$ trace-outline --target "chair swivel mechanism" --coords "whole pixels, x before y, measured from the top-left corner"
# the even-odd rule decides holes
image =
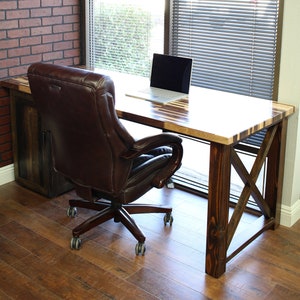
[[[71,249],[80,249],[82,242],[80,236],[91,229],[110,219],[123,224],[132,234],[138,242],[135,248],[136,255],[145,253],[145,236],[130,214],[151,213],[165,213],[164,223],[171,223],[173,219],[171,213],[173,208],[154,205],[144,205],[132,203],[154,187],[161,188],[180,166],[183,152],[180,138],[173,134],[164,133],[135,140],[129,133],[118,118],[115,108],[115,98],[114,83],[109,77],[81,69],[42,63],[35,63],[28,68],[28,77],[32,95],[42,122],[42,131],[50,135],[51,153],[54,169],[73,183],[77,198],[69,200],[69,208],[67,214],[73,218],[77,213],[77,207],[85,208],[97,211],[94,215],[72,230]]]

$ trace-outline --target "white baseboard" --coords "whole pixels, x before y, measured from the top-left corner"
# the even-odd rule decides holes
[[[280,220],[280,224],[284,226],[290,227],[294,224],[299,220],[300,220],[300,199],[298,199],[298,200],[295,204],[291,206],[281,205],[281,211]]]
[[[14,173],[14,166],[12,163],[11,165],[5,166],[0,168],[0,185],[10,182],[15,180]]]

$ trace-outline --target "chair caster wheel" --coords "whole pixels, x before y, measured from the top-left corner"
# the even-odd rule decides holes
[[[70,206],[67,210],[67,216],[73,218],[77,216],[77,209],[76,207],[72,207]]]
[[[166,185],[168,189],[174,189],[175,187],[173,180],[171,178],[167,181]]]
[[[166,227],[167,223],[169,223],[171,227],[174,219],[171,213],[166,213],[164,217],[164,224]]]
[[[70,246],[72,250],[79,250],[81,247],[82,242],[80,238],[76,237],[74,237],[71,239]]]
[[[146,250],[145,244],[143,243],[138,242],[136,245],[135,250],[136,255],[144,255],[144,254]]]

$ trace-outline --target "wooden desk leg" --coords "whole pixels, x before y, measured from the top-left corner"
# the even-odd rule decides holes
[[[216,278],[220,277],[225,272],[226,268],[227,240],[229,206],[230,178],[231,169],[230,156],[231,146],[223,145],[215,143],[211,143],[210,150],[209,184],[208,199],[207,228],[206,255],[206,273]]]
[[[266,184],[265,199],[269,206],[271,211],[271,215],[275,220],[274,230],[279,224],[280,220],[280,210],[282,195],[283,176],[284,170],[284,161],[286,145],[287,119],[283,119],[279,126],[272,144],[269,151]]]

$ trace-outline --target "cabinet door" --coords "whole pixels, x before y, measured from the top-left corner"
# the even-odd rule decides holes
[[[50,137],[47,132],[42,131],[41,126],[40,118],[31,95],[15,91],[11,91],[11,111],[14,159],[15,173],[15,178],[18,183],[32,190],[47,196],[49,197],[53,197],[71,189],[72,185],[59,174],[54,171],[51,158]]]

